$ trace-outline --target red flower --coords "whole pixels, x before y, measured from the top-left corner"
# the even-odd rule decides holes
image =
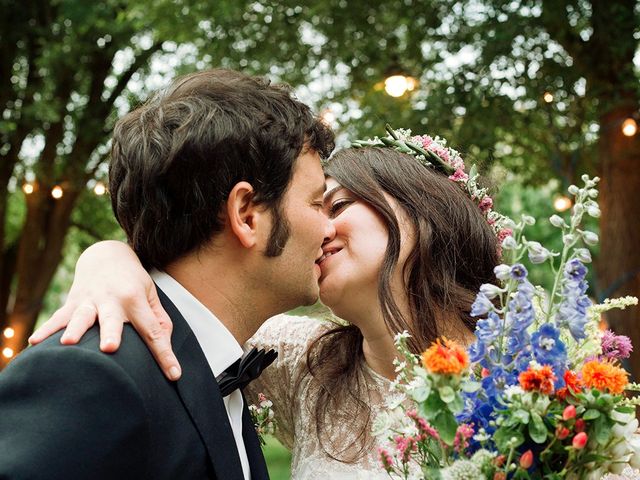
[[[519,375],[519,382],[522,388],[526,391],[538,391],[545,394],[552,394],[554,387],[554,382],[556,378],[551,367],[547,365],[545,365],[536,368],[531,366],[524,372]]]
[[[533,454],[531,450],[527,450],[520,458],[520,467],[524,469],[528,469],[532,466],[533,462]]]
[[[562,425],[558,425],[556,429],[556,435],[559,440],[563,440],[568,437],[570,433],[569,429]]]
[[[576,414],[576,410],[575,406],[571,405],[568,405],[564,410],[562,416],[563,420],[567,421],[573,418],[575,418]]]
[[[568,369],[563,376],[566,386],[560,389],[556,393],[557,397],[561,399],[561,400],[565,400],[568,395],[572,396],[577,393],[581,392],[583,387],[581,381],[578,377],[576,373]]]
[[[584,448],[588,440],[588,435],[584,432],[580,432],[575,435],[572,441],[573,448],[580,449]]]

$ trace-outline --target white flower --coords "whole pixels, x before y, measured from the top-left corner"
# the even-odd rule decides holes
[[[549,219],[550,223],[554,226],[559,228],[567,225],[563,218],[557,215],[552,215]]]
[[[522,215],[522,220],[525,225],[534,225],[536,222],[535,218],[531,216],[527,215]]]
[[[592,217],[594,218],[598,218],[601,216],[601,212],[598,206],[597,205],[595,206],[591,206],[587,207],[587,214]]]
[[[575,235],[571,234],[565,234],[567,235],[563,235],[563,243],[566,245],[573,244],[571,243],[575,242]]]
[[[584,241],[587,245],[595,245],[598,243],[599,239],[597,234],[593,232],[588,231],[584,231],[583,233],[582,231],[582,237]]]
[[[517,248],[517,243],[513,236],[507,236],[502,242],[502,248],[505,250],[513,250]]]
[[[568,188],[568,192],[573,195],[577,195],[579,192],[579,188],[575,185],[570,185]]]
[[[484,294],[488,299],[492,299],[499,295],[500,293],[504,292],[504,289],[492,284],[486,283],[487,284],[482,284],[480,287],[480,292]]]
[[[575,250],[575,257],[583,263],[591,263],[592,259],[591,254],[589,250],[585,248],[579,248]]]
[[[511,268],[509,265],[501,264],[494,268],[494,272],[496,276],[496,278],[502,281],[506,281],[510,278],[510,274]]]
[[[540,264],[544,262],[552,256],[552,253],[538,242],[532,241],[527,242],[528,254],[530,261],[534,264]]]

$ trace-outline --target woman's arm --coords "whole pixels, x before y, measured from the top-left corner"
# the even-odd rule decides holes
[[[101,350],[105,352],[114,352],[119,348],[124,323],[130,321],[147,345],[166,376],[171,380],[177,380],[181,375],[180,366],[171,348],[172,323],[160,303],[154,283],[129,246],[119,241],[103,241],[93,245],[82,253],[76,266],[74,281],[65,304],[30,337],[29,342],[35,345],[62,328],[67,328],[60,341],[65,344],[75,344],[95,322],[97,317],[100,324]]]

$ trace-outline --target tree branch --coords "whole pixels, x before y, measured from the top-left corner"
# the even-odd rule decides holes
[[[569,26],[569,22],[567,16],[567,7],[571,5],[571,2],[567,0],[542,0],[542,13],[540,17],[542,25],[553,39],[558,42],[573,59],[575,64],[582,70],[583,76],[587,76],[590,63],[589,46],[589,42],[584,40]]]
[[[123,92],[133,75],[148,61],[151,56],[162,48],[162,42],[156,42],[148,49],[141,52],[135,60],[121,76],[116,86],[104,104],[110,108],[111,108],[115,101]]]

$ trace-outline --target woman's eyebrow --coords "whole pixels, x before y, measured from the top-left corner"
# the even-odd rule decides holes
[[[326,192],[324,196],[323,201],[326,202],[331,199],[332,196],[336,193],[344,188],[342,185],[339,185]]]

